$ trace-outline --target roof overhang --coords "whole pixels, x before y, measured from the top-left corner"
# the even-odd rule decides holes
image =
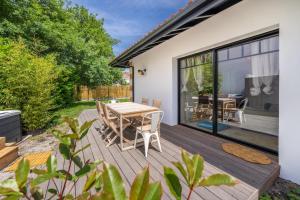
[[[112,60],[110,64],[115,67],[126,67],[130,65],[129,61],[133,58],[162,43],[177,35],[202,22],[220,12],[243,0],[196,0],[183,10],[154,30],[147,35],[122,53],[113,60]]]

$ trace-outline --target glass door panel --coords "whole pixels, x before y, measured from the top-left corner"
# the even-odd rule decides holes
[[[279,53],[278,36],[274,36],[243,44],[238,45],[222,49],[217,52],[218,56],[219,89],[218,94],[218,134],[222,135],[259,146],[276,151],[278,150],[279,98]]]
[[[180,79],[180,86],[179,90],[180,96],[180,123],[186,125],[199,129],[207,131],[212,133],[213,127],[212,117],[213,113],[213,75],[212,54],[211,52],[199,54],[182,59],[179,61]]]

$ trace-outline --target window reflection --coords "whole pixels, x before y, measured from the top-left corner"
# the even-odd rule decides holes
[[[218,125],[226,127],[218,131],[220,134],[277,151],[278,145],[278,125],[279,119],[278,115],[279,107],[279,64],[278,41],[278,36],[265,39],[249,43],[245,45],[235,46],[235,50],[240,49],[240,52],[235,52],[235,55],[245,54],[235,59],[219,60],[218,65],[218,71],[221,78],[219,97],[219,101],[224,101],[223,105],[219,107]],[[242,52],[242,46],[244,49]],[[223,49],[222,51],[227,51]]]
[[[200,54],[184,59],[180,60],[180,72],[181,82],[180,93],[181,103],[180,107],[181,111],[181,123],[196,127],[211,132],[213,128],[212,118],[213,110],[212,102],[213,88],[213,79],[212,56],[211,52],[204,54]]]

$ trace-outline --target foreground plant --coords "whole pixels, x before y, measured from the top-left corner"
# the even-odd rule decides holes
[[[65,118],[65,122],[70,126],[70,133],[65,133],[54,129],[53,134],[59,141],[59,152],[66,161],[67,169],[58,169],[57,163],[57,159],[54,155],[49,157],[46,164],[46,169],[36,169],[30,170],[30,164],[28,160],[21,160],[15,172],[15,179],[10,179],[0,182],[0,194],[3,199],[12,200],[24,198],[37,200],[46,199],[85,199],[126,200],[127,196],[121,176],[116,167],[107,163],[100,161],[89,161],[83,162],[78,154],[88,148],[90,144],[78,149],[77,144],[87,135],[90,128],[94,121],[89,121],[80,126],[76,119],[69,118]],[[159,182],[153,183],[149,183],[149,169],[145,168],[141,173],[137,175],[131,189],[129,197],[130,200],[156,200],[161,198],[162,192],[161,186]],[[83,188],[76,197],[72,195],[72,191],[79,180],[87,177]],[[46,192],[42,190],[42,184],[47,184],[50,180],[50,187]],[[73,173],[74,165],[79,169]]]
[[[187,200],[191,199],[192,192],[198,187],[220,186],[222,185],[233,186],[238,182],[231,177],[225,174],[216,174],[209,176],[205,178],[202,178],[203,174],[204,166],[204,159],[199,155],[194,155],[190,156],[186,151],[182,150],[181,154],[184,165],[180,162],[172,162],[173,164],[178,170],[180,172],[189,188],[189,192],[187,198]],[[182,200],[182,187],[179,178],[173,169],[168,167],[164,167],[164,177],[168,187],[172,195],[178,200]]]

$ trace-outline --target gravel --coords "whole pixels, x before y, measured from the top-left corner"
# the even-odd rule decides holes
[[[26,137],[28,138],[18,144],[19,148],[19,156],[21,156],[25,155],[29,153],[40,152],[49,151],[53,151],[58,143],[57,139],[51,134],[51,130],[47,130],[37,135],[30,137]],[[0,181],[3,180],[14,177],[14,172],[8,172],[0,171]],[[60,126],[55,128],[58,129],[63,130],[65,129],[64,124]]]

